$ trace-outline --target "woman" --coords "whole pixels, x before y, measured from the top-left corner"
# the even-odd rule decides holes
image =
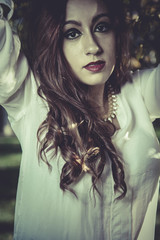
[[[40,2],[32,8],[33,12],[31,21],[28,47],[30,55],[27,60],[21,52],[20,42],[17,36],[12,34],[10,27],[2,13],[2,7],[5,14],[4,4],[11,9],[8,18],[12,15],[13,5],[11,1],[0,0],[1,6],[0,34],[1,38],[1,64],[0,68],[1,90],[1,103],[7,110],[11,124],[21,144],[22,150],[22,158],[17,195],[15,218],[14,239],[30,240],[53,239],[58,240],[67,239],[71,240],[124,239],[144,239],[149,240],[154,239],[154,231],[159,178],[160,172],[159,145],[151,121],[160,116],[159,82],[160,68],[138,72],[130,77],[127,70],[128,55],[125,24],[121,2],[117,0],[86,0],[50,1]]]

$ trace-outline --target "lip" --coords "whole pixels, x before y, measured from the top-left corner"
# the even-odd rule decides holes
[[[105,65],[105,61],[99,61],[101,60],[95,62],[91,62],[85,66],[84,67],[86,70],[96,73],[101,71],[104,67]]]

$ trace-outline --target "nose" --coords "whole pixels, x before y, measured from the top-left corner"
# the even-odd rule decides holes
[[[88,34],[84,39],[84,53],[87,55],[98,55],[102,53],[102,49],[99,44],[97,40],[92,34]]]

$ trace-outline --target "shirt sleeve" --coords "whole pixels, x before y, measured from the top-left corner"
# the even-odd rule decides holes
[[[8,21],[12,16],[13,14],[14,4],[12,0],[0,0],[0,17],[1,19],[5,17]],[[2,5],[3,5],[7,6],[9,10],[7,16],[4,16],[3,12],[3,8]]]
[[[155,118],[160,118],[160,63],[156,68],[144,70],[140,70],[136,72],[133,76],[133,79],[134,83],[140,92],[144,100],[144,102],[152,120],[157,119]]]
[[[8,19],[10,18],[13,13],[13,2],[10,0],[0,0],[0,7],[1,5],[0,12],[0,53],[0,103],[7,111],[10,119],[14,120],[18,120],[24,112],[26,107],[31,99],[30,95],[31,93],[30,88],[31,90],[31,81],[29,81],[31,73],[27,60],[23,53],[21,51],[21,44],[18,36],[14,33],[13,33],[11,28],[7,19]],[[3,16],[3,5],[6,5],[10,10],[8,13],[7,18]]]

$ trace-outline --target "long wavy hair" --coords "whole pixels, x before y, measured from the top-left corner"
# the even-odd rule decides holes
[[[101,177],[105,166],[111,165],[112,173],[115,184],[114,189],[119,192],[119,199],[124,197],[127,190],[123,165],[122,161],[118,155],[112,142],[111,138],[115,131],[114,125],[109,122],[105,123],[100,119],[93,105],[89,100],[88,91],[88,86],[78,81],[64,56],[62,48],[63,42],[63,35],[62,30],[65,18],[67,0],[47,0],[45,1],[32,2],[31,12],[29,20],[30,24],[28,25],[29,29],[27,49],[29,63],[38,81],[38,94],[47,102],[49,109],[48,114],[45,120],[40,126],[37,134],[39,143],[39,157],[51,168],[52,163],[47,158],[47,154],[50,150],[53,153],[51,161],[55,161],[55,155],[60,151],[62,157],[64,161],[64,165],[61,172],[60,179],[60,187],[63,191],[68,190],[75,194],[73,184],[80,180],[83,174],[91,174],[93,190],[99,191],[97,184]],[[116,65],[114,71],[105,86],[105,93],[107,97],[107,83],[109,82],[117,93],[119,93],[122,85],[128,80],[128,64],[129,60],[127,31],[122,3],[120,0],[103,0],[107,6],[116,36]]]

